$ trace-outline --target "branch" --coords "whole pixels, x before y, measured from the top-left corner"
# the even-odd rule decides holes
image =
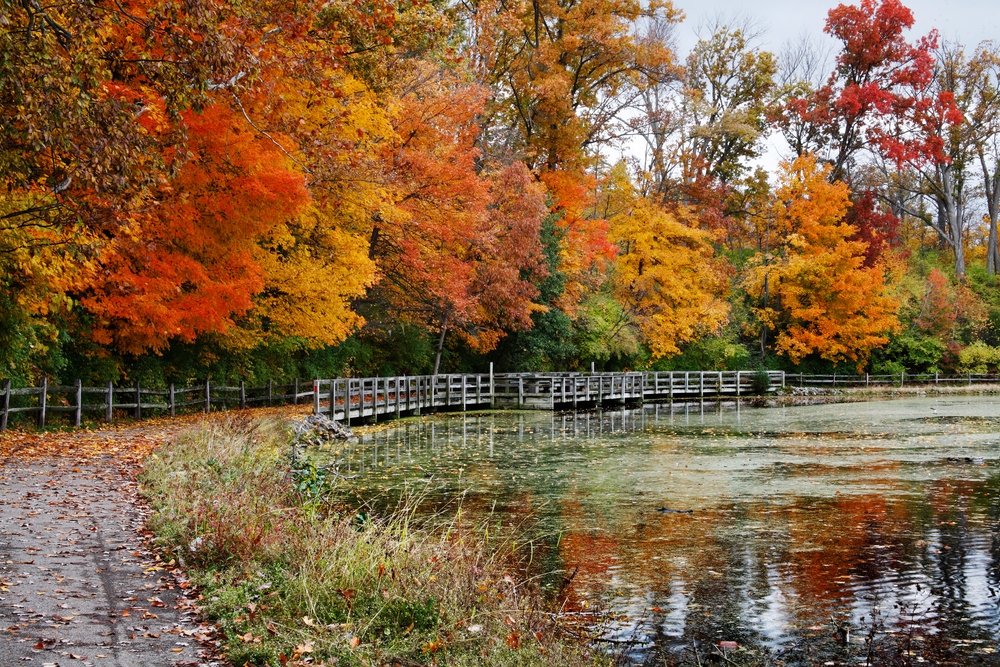
[[[313,174],[312,170],[307,167],[293,156],[278,142],[269,134],[265,131],[257,126],[250,118],[235,92],[231,93],[248,123],[257,131],[263,135],[277,147],[290,159],[302,168],[307,173],[311,175]]]

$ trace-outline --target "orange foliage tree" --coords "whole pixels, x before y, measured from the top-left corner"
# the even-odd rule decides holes
[[[122,233],[82,302],[95,317],[94,340],[132,354],[150,349],[161,350],[174,338],[191,341],[200,333],[225,333],[235,317],[244,313],[252,306],[252,296],[264,289],[265,277],[255,258],[256,242],[280,221],[298,215],[308,198],[302,176],[289,168],[289,162],[274,144],[234,123],[230,109],[212,104],[200,114],[189,112],[183,117],[189,136],[189,158],[176,176],[161,187],[158,201],[142,213],[136,213],[127,233]]]
[[[777,331],[775,349],[797,363],[807,355],[814,354],[833,362],[849,359],[862,367],[872,350],[888,342],[887,334],[898,330],[897,312],[899,307],[882,265],[866,266],[866,243],[850,240],[857,230],[843,220],[850,204],[846,184],[828,181],[830,166],[818,166],[814,156],[806,155],[782,166],[782,173],[769,209],[764,212],[776,243],[759,256],[757,264],[746,274],[745,289],[760,300],[754,311],[766,328]]]
[[[438,370],[447,332],[458,332],[475,351],[493,350],[504,329],[528,329],[537,291],[531,281],[545,275],[539,232],[546,211],[543,188],[533,180],[525,164],[515,162],[479,173],[477,168],[480,155],[475,146],[481,131],[478,120],[487,91],[464,83],[450,74],[430,68],[419,72],[401,101],[401,111],[394,121],[398,140],[386,146],[384,153],[396,207],[379,212],[372,229],[369,256],[377,261],[382,280],[371,296],[378,307],[367,310],[373,318],[377,310],[389,318],[388,327],[401,320],[415,322],[439,333],[434,372]]]

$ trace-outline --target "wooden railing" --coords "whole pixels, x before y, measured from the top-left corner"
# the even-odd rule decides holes
[[[32,413],[41,427],[53,413],[69,414],[72,425],[80,426],[84,413],[98,412],[106,422],[127,414],[141,420],[145,411],[155,410],[172,416],[179,410],[195,408],[207,413],[218,407],[223,409],[311,402],[314,413],[324,413],[342,421],[388,418],[430,410],[464,410],[470,407],[491,406],[520,409],[562,409],[616,402],[745,396],[753,392],[757,371],[656,372],[504,374],[413,376],[323,379],[279,385],[248,387],[242,382],[234,385],[215,385],[208,381],[191,387],[158,389],[133,386],[84,387],[79,380],[73,386],[50,385],[43,379],[38,387],[12,388],[9,380],[4,380],[0,392],[0,431],[6,430],[10,414]],[[771,389],[788,386],[838,388],[886,385],[972,385],[977,383],[1000,382],[999,374],[806,375],[767,371]]]

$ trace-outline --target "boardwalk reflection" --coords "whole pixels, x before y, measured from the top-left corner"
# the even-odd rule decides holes
[[[734,403],[679,404],[586,413],[496,413],[430,417],[379,427],[334,452],[366,498],[427,490],[429,509],[463,495],[463,512],[473,515],[491,512],[505,522],[537,521],[542,534],[533,568],[554,574],[545,581],[556,589],[564,572],[580,568],[565,594],[573,608],[602,599],[624,615],[614,633],[646,642],[636,655],[669,654],[698,641],[732,640],[786,650],[792,663],[806,654],[830,657],[846,650],[831,640],[835,621],[861,632],[883,622],[887,629],[909,627],[914,635],[943,637],[985,657],[1000,635],[1000,550],[994,540],[1000,517],[996,400],[922,401],[753,409]]]

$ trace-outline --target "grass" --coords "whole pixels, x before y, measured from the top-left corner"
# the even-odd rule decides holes
[[[353,509],[328,505],[324,490],[337,479],[319,479],[316,468],[292,463],[290,434],[280,419],[253,419],[240,416],[208,422],[157,451],[147,461],[141,482],[155,512],[149,523],[161,543],[182,565],[205,597],[205,610],[227,637],[227,655],[234,665],[498,665],[608,665],[613,659],[589,648],[529,584],[517,580],[512,536],[497,533],[484,524],[472,525],[457,514],[419,519],[412,500],[386,516],[373,517]]]

